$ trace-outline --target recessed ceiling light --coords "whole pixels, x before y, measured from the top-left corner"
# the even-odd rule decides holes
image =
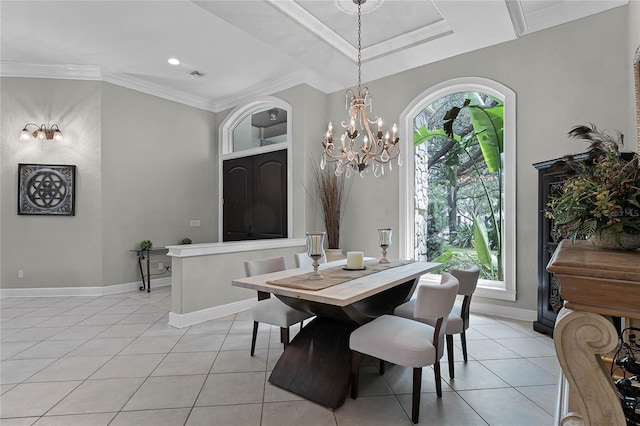
[[[179,65],[180,63],[181,62],[177,59],[175,58],[171,58],[169,59],[168,60],[169,64],[174,65]]]

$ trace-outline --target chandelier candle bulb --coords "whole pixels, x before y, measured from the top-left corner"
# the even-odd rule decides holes
[[[359,251],[353,251],[351,252],[347,252],[347,269],[364,269],[364,253]]]

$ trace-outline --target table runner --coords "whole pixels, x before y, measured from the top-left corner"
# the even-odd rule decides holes
[[[312,272],[271,281],[267,281],[267,284],[277,285],[278,286],[306,290],[315,291],[323,289],[378,272],[388,269],[412,263],[412,261],[402,260],[390,260],[390,263],[380,264],[378,258],[374,260],[366,261],[364,270],[345,270],[343,266],[334,267],[323,269],[319,271],[324,277],[324,279],[316,280],[308,280]]]

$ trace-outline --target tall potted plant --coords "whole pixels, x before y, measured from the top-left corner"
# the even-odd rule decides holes
[[[312,168],[321,217],[325,226],[327,246],[326,257],[328,261],[344,258],[340,244],[340,223],[344,212],[345,190],[345,180],[344,175],[336,176],[334,169],[328,165],[323,170],[314,162],[312,162]]]

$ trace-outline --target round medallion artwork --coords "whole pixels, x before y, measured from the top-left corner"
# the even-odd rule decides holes
[[[27,183],[26,194],[27,200],[31,202],[34,206],[51,209],[57,207],[63,203],[68,192],[67,184],[61,174],[54,171],[45,169],[36,172],[28,179]]]
[[[74,215],[74,194],[75,166],[52,166],[19,164],[19,197],[18,214],[25,215]]]

